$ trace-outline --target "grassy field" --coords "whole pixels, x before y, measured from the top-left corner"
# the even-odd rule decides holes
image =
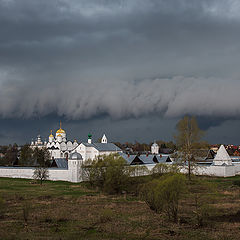
[[[43,186],[32,182],[32,180],[0,178],[0,239],[127,239],[192,239],[197,240],[220,239],[240,239],[240,187],[234,185],[235,180],[240,180],[240,176],[232,178],[209,178],[199,177],[198,179],[207,181],[216,184],[216,190],[214,199],[211,203],[215,210],[208,219],[203,227],[198,227],[193,214],[194,210],[193,204],[190,195],[182,200],[180,204],[180,218],[178,224],[167,221],[164,215],[155,213],[149,209],[147,205],[136,196],[132,195],[118,196],[107,196],[93,190],[89,190],[82,184],[76,184],[65,182],[56,182],[46,181]],[[192,192],[196,192],[203,193],[194,182],[188,184]]]

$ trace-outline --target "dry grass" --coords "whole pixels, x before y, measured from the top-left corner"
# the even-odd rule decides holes
[[[219,195],[212,205],[216,208],[216,212],[211,216],[203,227],[197,227],[193,215],[194,207],[191,200],[187,197],[181,201],[179,223],[176,224],[166,221],[164,215],[156,214],[149,209],[145,203],[130,196],[106,196],[85,188],[82,184],[74,184],[58,182],[47,182],[42,187],[35,184],[31,184],[29,180],[7,179],[0,179],[0,196],[4,201],[4,215],[0,220],[0,239],[112,239],[192,239],[197,240],[220,239],[240,239],[240,213],[236,213],[240,210],[239,188],[231,187],[231,181],[228,179],[211,179],[208,181],[215,181],[218,186],[217,190]],[[24,219],[23,208],[29,206],[27,223]]]

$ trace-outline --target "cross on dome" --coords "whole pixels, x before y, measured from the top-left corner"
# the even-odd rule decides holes
[[[51,131],[51,135],[50,133],[49,137],[54,137],[52,133],[52,129]]]
[[[57,131],[56,133],[65,133],[65,132],[61,127],[62,124],[60,120],[60,127]]]

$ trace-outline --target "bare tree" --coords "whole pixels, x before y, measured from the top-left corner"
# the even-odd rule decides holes
[[[198,124],[196,119],[197,118],[193,117],[186,116],[178,122],[176,127],[177,127],[178,134],[175,137],[177,146],[180,153],[181,159],[188,164],[188,173],[189,181],[191,178],[192,166],[194,162],[195,158],[196,148],[202,147],[201,146],[200,140],[202,137],[204,132],[198,127]]]
[[[36,167],[34,171],[33,178],[37,180],[40,180],[40,184],[42,185],[43,180],[47,180],[49,177],[49,173],[48,168],[41,166],[40,167]]]

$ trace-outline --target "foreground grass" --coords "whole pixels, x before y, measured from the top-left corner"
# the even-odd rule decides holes
[[[0,217],[0,239],[194,239],[198,240],[202,239],[206,240],[211,239],[240,239],[240,214],[237,213],[240,209],[240,187],[233,185],[233,181],[240,180],[240,176],[232,178],[214,178],[198,177],[197,180],[205,180],[216,184],[216,200],[213,204],[217,210],[204,227],[197,227],[192,214],[194,210],[189,198],[184,199],[180,205],[180,219],[178,224],[168,222],[163,215],[152,212],[145,203],[141,201],[135,196],[105,196],[96,191],[87,189],[83,184],[76,184],[65,182],[56,182],[46,181],[42,187],[38,184],[33,184],[32,180],[0,178],[0,196],[5,202],[0,204],[0,211],[2,206],[2,213]],[[198,191],[197,187],[194,183],[189,183],[191,189]]]
[[[54,197],[68,195],[74,196],[78,196],[91,194],[91,195],[96,193],[92,192],[91,192],[85,188],[82,187],[82,184],[75,184],[67,182],[59,181],[45,181],[43,185],[44,186],[41,186],[32,180],[24,179],[18,179],[0,178],[0,194],[6,196],[10,196],[14,194],[20,196],[24,196],[28,198],[41,196],[45,195],[56,196]]]

